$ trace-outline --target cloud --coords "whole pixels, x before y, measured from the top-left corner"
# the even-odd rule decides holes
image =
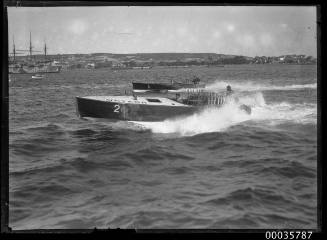
[[[93,35],[92,33],[91,40],[93,41],[97,41],[99,37],[99,35],[96,31]]]
[[[261,34],[260,38],[260,42],[263,46],[268,47],[266,46],[271,46],[273,44],[273,40],[272,36],[268,33],[265,33]]]
[[[231,33],[235,31],[235,26],[232,24],[228,24],[226,27],[227,31]]]
[[[219,31],[215,30],[213,33],[213,37],[216,39],[221,37],[221,33]]]
[[[237,41],[241,46],[249,48],[249,47],[251,48],[255,47],[256,43],[254,36],[250,34],[243,34],[245,35],[241,35],[237,37]]]
[[[189,37],[189,42],[192,44],[198,43],[198,39],[194,36],[193,35]]]
[[[79,19],[76,19],[72,21],[71,22],[68,26],[68,30],[74,34],[79,35],[83,34],[88,28],[88,24],[84,21]]]
[[[285,29],[286,28],[289,26],[285,23],[283,23],[279,25],[281,26],[281,27]]]
[[[188,31],[187,27],[181,26],[177,28],[177,31],[178,35],[183,36],[185,36],[186,35]]]

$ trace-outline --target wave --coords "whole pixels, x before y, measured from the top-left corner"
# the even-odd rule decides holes
[[[288,85],[280,86],[282,85],[261,84],[255,83],[250,81],[248,82],[241,82],[243,83],[237,82],[236,82],[217,81],[213,83],[206,86],[207,91],[208,90],[212,90],[217,91],[225,90],[228,85],[232,86],[233,90],[242,91],[261,91],[278,90],[283,91],[303,89],[316,89],[317,87],[317,83],[307,84],[296,84]]]
[[[230,101],[220,108],[208,108],[191,116],[175,119],[170,119],[160,122],[133,122],[145,129],[149,129],[154,133],[160,133],[167,134],[176,133],[183,136],[190,136],[203,133],[226,131],[229,127],[251,121],[263,125],[276,125],[290,121],[301,124],[316,124],[317,118],[317,104],[301,103],[296,104],[285,102],[270,104],[267,105],[261,92],[249,94],[238,94],[236,100]],[[240,105],[245,104],[251,107],[252,111],[250,115],[240,109]]]
[[[288,122],[292,122],[300,124],[317,124],[317,104],[313,103],[299,103],[279,102],[281,103],[276,103],[253,106],[252,107],[251,120],[256,121],[264,121],[270,125],[274,125],[283,123]]]
[[[230,102],[220,108],[208,108],[200,112],[187,117],[170,120],[168,120],[161,122],[136,122],[139,124],[155,133],[179,133],[180,135],[187,136],[208,132],[215,132],[224,130],[231,126],[250,119],[250,116],[245,112],[241,110],[235,102]]]

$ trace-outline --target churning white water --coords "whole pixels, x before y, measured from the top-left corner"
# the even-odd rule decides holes
[[[135,122],[137,127],[142,127],[145,129],[149,129],[154,133],[176,133],[183,136],[194,135],[209,132],[217,132],[227,130],[229,127],[240,124],[246,121],[254,121],[260,124],[267,124],[272,125],[291,121],[299,123],[315,123],[317,116],[317,108],[316,104],[302,103],[293,104],[286,102],[276,103],[267,105],[261,92],[256,92],[251,94],[240,94],[235,98],[238,100],[231,101],[219,108],[207,108],[200,112],[190,116],[174,119],[170,119],[160,122]],[[239,107],[243,104],[247,105],[251,107],[251,114],[249,114]]]

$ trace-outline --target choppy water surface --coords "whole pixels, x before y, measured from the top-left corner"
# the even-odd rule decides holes
[[[13,229],[63,228],[225,228],[317,228],[317,92],[316,66],[282,65],[239,65],[214,68],[200,67],[177,69],[170,68],[120,71],[102,70],[79,70],[47,75],[44,80],[31,80],[29,75],[13,75],[9,86],[10,102],[9,107],[10,225]],[[119,94],[131,88],[131,81],[180,81],[197,74],[211,91],[218,91],[230,84],[235,91],[242,94],[241,101],[252,106],[252,115],[247,115],[231,103],[220,109],[210,110],[184,118],[155,123],[125,122],[111,122],[100,120],[81,120],[75,115],[74,96]]]

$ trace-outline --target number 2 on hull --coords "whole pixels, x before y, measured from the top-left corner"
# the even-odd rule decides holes
[[[112,112],[119,113],[120,107],[121,106],[117,104],[115,105],[114,106],[114,111]]]

